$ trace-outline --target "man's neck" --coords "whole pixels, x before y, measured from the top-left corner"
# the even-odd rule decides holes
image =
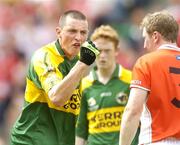
[[[116,67],[116,64],[113,64],[111,68],[105,69],[98,69],[97,72],[98,79],[101,83],[106,84],[111,78],[114,71]]]
[[[70,60],[72,60],[75,56],[70,55],[66,50],[67,49],[63,48],[63,45],[62,47],[61,42],[59,38],[58,40],[59,44],[61,47],[61,48],[63,51],[66,57]]]
[[[163,45],[172,45],[176,46],[176,43],[170,42],[171,41],[166,41],[162,39],[158,45],[157,45],[156,49],[157,49]]]

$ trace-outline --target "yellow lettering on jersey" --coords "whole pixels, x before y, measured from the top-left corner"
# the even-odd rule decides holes
[[[89,131],[91,134],[95,133],[110,132],[115,131],[119,131],[120,129],[120,124],[122,116],[124,109],[124,107],[113,107],[111,108],[105,108],[91,112],[88,113],[87,117],[89,121]]]
[[[60,107],[54,105],[50,100],[47,94],[42,90],[36,87],[33,83],[33,82],[28,79],[27,80],[27,85],[25,95],[25,100],[30,103],[40,102],[43,103],[47,103],[48,107],[54,109],[65,112],[71,113],[77,115],[79,114],[80,104],[81,95],[80,94],[79,89],[74,90],[74,91],[72,95],[68,101],[66,102],[64,106]]]

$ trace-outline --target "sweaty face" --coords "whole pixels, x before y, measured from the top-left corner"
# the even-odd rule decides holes
[[[97,39],[94,41],[93,41],[98,49],[99,49],[100,53],[97,58],[96,61],[97,67],[100,69],[111,69],[111,67],[113,67],[116,62],[115,59],[116,52],[115,50],[115,46],[113,42],[109,40],[103,38],[99,38]]]
[[[84,43],[87,38],[88,34],[88,22],[85,20],[79,20],[69,17],[67,17],[66,19],[65,26],[64,24],[63,28],[58,27],[56,30],[57,31],[57,35],[60,41],[61,46],[65,53],[70,59],[77,55],[78,54],[80,50],[80,46]]]

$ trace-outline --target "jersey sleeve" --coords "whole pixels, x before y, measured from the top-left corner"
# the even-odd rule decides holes
[[[150,84],[151,86],[150,77],[150,68],[149,68],[150,66],[146,60],[146,57],[142,57],[138,59],[133,69],[132,80],[130,86],[130,88],[138,88],[143,89],[149,91],[150,91]]]
[[[87,112],[87,101],[84,93],[82,91],[82,98],[81,102],[80,113],[77,120],[76,129],[76,136],[83,138],[85,140],[87,140],[88,136],[88,127]]]
[[[36,84],[38,84],[37,86],[42,88],[47,94],[51,88],[61,81],[63,76],[61,72],[58,69],[50,58],[48,54],[49,53],[41,53],[43,54],[37,53],[33,58],[31,62],[30,70],[31,78]]]
[[[132,79],[132,72],[130,70],[126,69],[125,68],[121,66],[121,70],[120,79],[121,80],[126,83],[129,84],[130,84],[130,83]]]

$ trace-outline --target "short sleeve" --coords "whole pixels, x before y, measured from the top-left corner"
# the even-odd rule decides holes
[[[38,76],[33,80],[37,82],[37,78],[38,80],[40,85],[45,92],[48,93],[50,89],[61,81],[63,76],[61,72],[59,71],[57,66],[56,65],[50,58],[48,54],[49,53],[42,53],[41,55],[37,55],[37,54],[33,57],[32,62],[32,71]]]
[[[131,83],[130,88],[140,88],[145,90],[150,91],[150,84],[151,86],[150,79],[151,81],[150,76],[150,65],[149,65],[147,60],[146,57],[142,57],[140,58],[139,58],[134,66],[132,75],[132,79]]]

